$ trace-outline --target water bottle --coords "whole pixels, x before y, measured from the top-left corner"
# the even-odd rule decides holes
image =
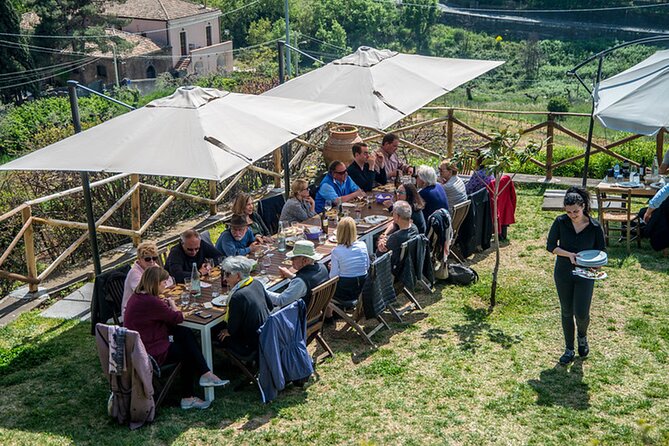
[[[286,250],[286,236],[284,228],[283,222],[279,222],[279,231],[277,235],[277,241],[278,245],[277,250],[280,252],[285,252]]]
[[[615,180],[618,180],[620,176],[620,168],[619,164],[616,163],[614,167],[614,176]]]
[[[652,170],[652,176],[654,180],[658,178],[659,174],[659,167],[658,162],[656,157],[653,157]]]
[[[196,298],[201,296],[201,290],[200,275],[197,266],[195,262],[192,263],[191,282],[191,295]]]

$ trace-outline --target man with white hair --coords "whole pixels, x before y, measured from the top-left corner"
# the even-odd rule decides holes
[[[419,235],[418,230],[411,220],[412,208],[408,202],[402,200],[395,202],[392,213],[393,223],[399,228],[386,237],[381,235],[377,247],[377,256],[392,250],[391,261],[393,273],[399,262],[401,247],[403,243]]]
[[[312,289],[328,280],[329,276],[327,268],[323,265],[316,262],[322,259],[322,255],[316,252],[313,242],[306,240],[299,240],[294,244],[294,249],[285,255],[292,261],[292,267],[297,271],[294,273],[283,267],[279,268],[282,277],[291,279],[289,285],[283,292],[279,293],[268,291],[269,297],[275,306],[283,307],[299,299],[303,299],[308,308],[312,294]]]
[[[201,275],[206,274],[212,265],[205,265],[205,258],[213,259],[215,264],[217,259],[224,255],[208,242],[202,240],[198,231],[194,229],[190,229],[181,234],[181,242],[170,250],[166,263],[165,268],[177,283],[184,283],[185,277],[190,277],[192,269],[192,264],[195,263]]]
[[[229,348],[243,356],[247,355],[258,349],[258,328],[264,324],[268,317],[273,306],[263,285],[258,281],[253,279],[250,275],[255,262],[243,256],[233,256],[225,259],[222,264],[223,275],[230,289],[226,316],[228,325],[218,335],[224,346]]]
[[[432,167],[425,165],[420,165],[417,170],[417,177],[416,186],[420,189],[419,192],[425,203],[423,210],[423,214],[426,222],[428,221],[431,214],[437,210],[443,208],[448,210],[448,200],[444,188],[437,184],[437,176],[436,172]]]

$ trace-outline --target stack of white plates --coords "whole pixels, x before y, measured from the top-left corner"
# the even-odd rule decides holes
[[[576,259],[577,265],[588,268],[593,268],[600,267],[606,265],[608,261],[608,257],[606,252],[597,250],[586,250],[578,253]]]

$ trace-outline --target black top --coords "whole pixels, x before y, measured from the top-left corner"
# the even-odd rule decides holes
[[[373,190],[376,174],[374,170],[370,170],[368,163],[365,163],[363,169],[361,169],[356,161],[353,161],[348,167],[347,169],[349,177],[354,181],[357,186],[366,192]]]
[[[169,253],[166,263],[165,268],[174,278],[177,283],[184,283],[185,277],[190,277],[192,269],[192,264],[194,261],[199,269],[202,265],[205,258],[217,259],[223,256],[215,247],[201,239],[200,249],[195,256],[188,256],[180,243],[172,248]]]
[[[307,288],[307,294],[302,298],[308,309],[312,295],[312,290],[329,279],[328,269],[323,265],[319,263],[314,263],[314,264],[303,266],[296,274],[296,278],[303,280]]]
[[[606,246],[603,231],[598,221],[588,217],[589,223],[581,232],[577,233],[570,218],[565,214],[557,217],[553,223],[549,232],[547,240],[546,248],[549,252],[553,252],[558,246],[563,249],[570,252],[577,253],[581,251],[594,249],[604,251],[606,250]],[[557,264],[563,266],[572,266],[569,257],[557,256]]]
[[[391,261],[393,271],[395,270],[399,261],[401,250],[401,246],[403,243],[419,234],[415,224],[412,223],[409,228],[395,231],[389,235],[386,244],[387,250],[392,250]]]
[[[254,280],[248,285],[240,288],[235,291],[230,298],[228,309],[229,315],[228,317],[227,328],[230,335],[231,342],[242,345],[252,350],[257,350],[259,336],[257,332],[258,328],[263,325],[268,318],[273,305],[266,292],[264,287],[261,282]]]

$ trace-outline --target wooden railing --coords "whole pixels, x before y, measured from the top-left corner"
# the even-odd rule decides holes
[[[281,171],[281,154],[279,149],[271,155],[274,171],[252,164],[241,171],[219,189],[219,183],[209,180],[208,197],[196,195],[186,192],[194,179],[185,179],[174,189],[140,182],[140,176],[135,174],[117,174],[90,184],[93,190],[110,183],[123,181],[129,184],[128,190],[96,220],[96,231],[129,237],[135,246],[177,198],[207,207],[211,215],[217,214],[217,206],[226,201],[237,183],[249,172],[259,173],[273,180],[275,186],[280,186],[283,175]],[[545,120],[521,130],[524,135],[538,134],[539,139],[545,140],[545,162],[532,158],[531,162],[544,169],[546,179],[551,179],[556,168],[584,157],[585,153],[555,162],[553,156],[556,131],[583,144],[587,139],[557,121],[557,116],[575,116],[589,118],[587,114],[492,110],[439,107],[425,107],[420,114],[431,113],[431,118],[420,120],[411,118],[390,131],[399,135],[404,146],[434,157],[453,156],[456,142],[456,126],[484,141],[493,139],[487,132],[463,121],[470,113],[505,115],[546,115]],[[0,255],[0,269],[21,240],[24,242],[25,272],[21,273],[0,270],[0,278],[27,283],[31,291],[36,291],[38,284],[44,281],[88,239],[87,223],[80,221],[35,216],[33,210],[35,206],[81,193],[81,186],[25,202],[0,216],[0,223],[12,218],[21,218],[21,225],[10,243]],[[35,240],[36,225],[41,225],[82,231],[81,235],[60,253],[38,273]],[[293,146],[297,149],[289,162],[292,171],[296,171],[310,151],[320,150],[320,143],[298,138]],[[105,224],[115,212],[129,200],[131,209],[130,229]],[[627,159],[610,149],[641,137],[641,135],[633,135],[604,145],[592,142],[592,154],[601,152],[621,160]],[[140,204],[141,192],[163,195],[164,199],[150,215],[143,219]],[[410,140],[418,131],[443,125],[443,130],[438,139],[422,145]],[[386,132],[364,128],[365,141],[380,140]],[[664,131],[660,131],[656,139],[656,152],[658,160],[662,160]]]

